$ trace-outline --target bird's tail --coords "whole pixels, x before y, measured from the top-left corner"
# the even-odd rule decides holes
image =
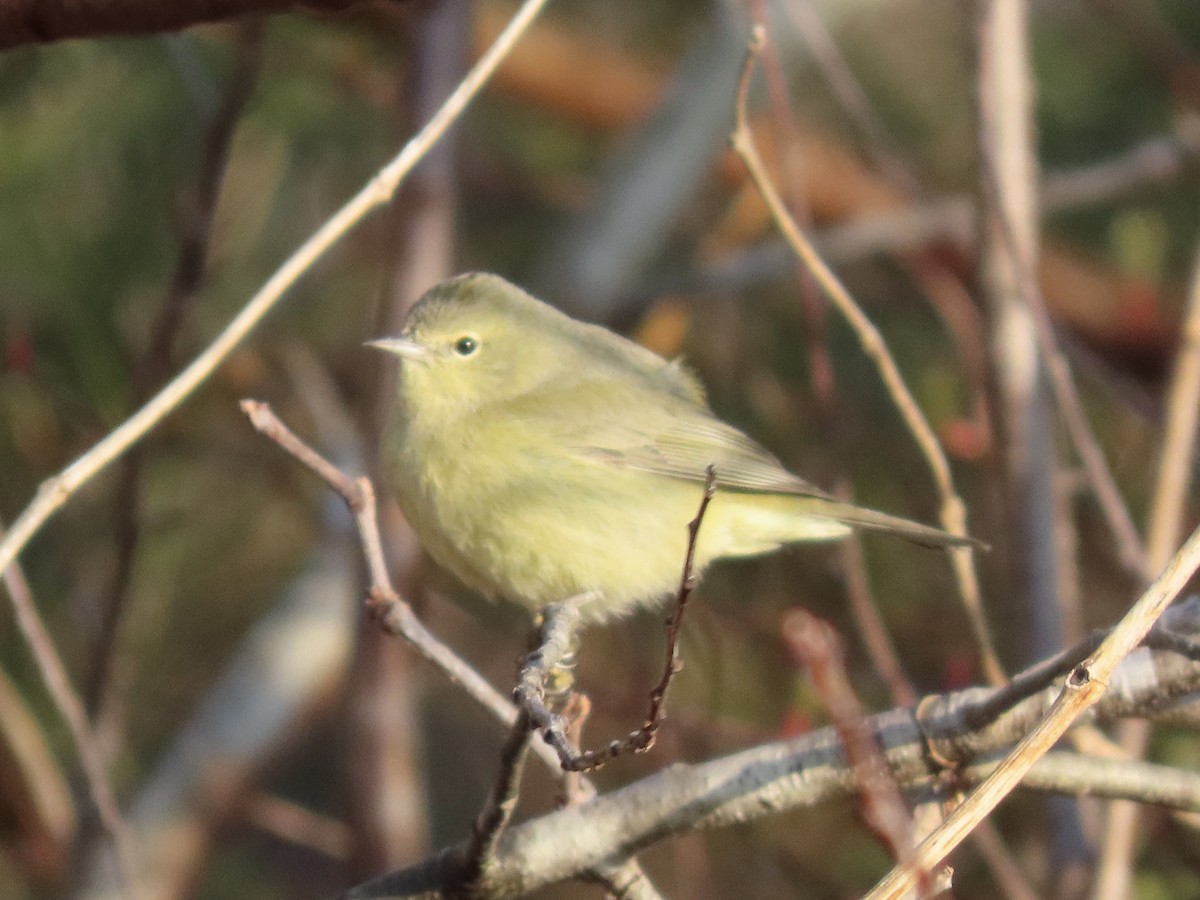
[[[955,535],[927,525],[852,504],[816,497],[806,497],[801,501],[809,514],[835,519],[853,528],[892,534],[924,546],[939,547],[967,546],[981,550],[989,549],[985,543],[969,537]]]

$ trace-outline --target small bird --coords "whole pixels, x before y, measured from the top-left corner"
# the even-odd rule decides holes
[[[425,293],[409,312],[399,335],[368,343],[402,358],[392,414],[384,436],[382,458],[390,487],[424,547],[441,566],[488,597],[508,600],[536,612],[549,603],[595,591],[579,612],[587,623],[623,616],[673,595],[678,586],[688,541],[687,526],[699,510],[709,465],[715,467],[716,491],[700,527],[694,552],[697,575],[716,559],[763,555],[791,543],[843,538],[854,528],[891,533],[928,546],[978,544],[925,525],[838,501],[785,469],[773,455],[712,413],[698,378],[678,361],[670,361],[602,327],[575,320],[494,274],[470,273],[444,280]]]

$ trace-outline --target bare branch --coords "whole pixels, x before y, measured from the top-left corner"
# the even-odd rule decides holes
[[[901,897],[917,883],[919,872],[938,864],[1014,788],[1037,759],[1046,753],[1080,715],[1103,696],[1109,679],[1119,664],[1140,642],[1200,566],[1200,529],[1196,530],[1154,582],[1106,638],[1097,651],[1073,669],[1054,704],[1032,732],[1005,759],[997,769],[956,808],[942,825],[919,845],[910,865],[896,868],[876,886],[869,896],[873,900]]]
[[[12,563],[3,570],[3,578],[11,600],[17,625],[34,658],[43,682],[67,725],[82,766],[90,795],[105,829],[112,839],[116,850],[119,873],[126,892],[133,898],[138,895],[133,840],[109,781],[104,757],[98,740],[90,724],[83,702],[73,687],[65,666],[39,613],[28,584],[17,564]]]
[[[697,765],[678,764],[605,795],[510,828],[500,840],[484,879],[475,886],[481,891],[500,889],[516,896],[573,876],[602,860],[619,860],[667,837],[703,829],[724,827],[856,794],[859,788],[835,728],[827,727],[790,740],[766,744]],[[987,701],[996,689],[976,688],[928,698],[917,710],[892,710],[863,720],[897,780],[920,799],[941,796],[948,771],[956,785],[983,780],[996,766],[996,753],[1016,740],[1054,704],[1053,678],[1043,677],[1044,690],[1019,702],[1008,714],[976,731],[969,726],[974,708]],[[1062,753],[1048,761],[1038,760],[1026,775],[1031,787],[1108,797],[1125,796],[1185,809],[1200,809],[1200,775],[1139,763],[1106,760],[1094,766],[1090,757]],[[1114,688],[1091,711],[1099,719],[1144,714],[1152,696],[1185,696],[1200,688],[1200,665],[1171,653],[1156,651],[1113,672]],[[349,898],[410,896],[420,891],[435,891],[457,884],[465,859],[466,844],[447,848],[421,864],[356,887],[345,895]],[[1197,627],[1200,607],[1183,608],[1190,632]],[[1171,776],[1155,787],[1158,775]]]
[[[319,228],[276,271],[208,347],[138,411],[61,472],[42,483],[36,495],[0,542],[0,570],[6,569],[46,521],[88,481],[126,451],[198,388],[282,298],[288,289],[371,211],[388,202],[402,180],[463,112],[544,6],[546,0],[526,0],[488,51],[477,62],[435,115],[375,177]]]

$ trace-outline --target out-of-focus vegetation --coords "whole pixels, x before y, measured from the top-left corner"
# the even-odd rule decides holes
[[[266,20],[258,74],[227,153],[203,273],[156,371],[146,360],[176,270],[211,127],[247,39],[247,25],[213,25],[161,37],[73,41],[0,53],[0,516],[8,524],[48,477],[95,443],[221,328],[286,254],[381,166],[413,130],[423,6],[397,14],[369,8],[336,19],[281,15]],[[714,407],[822,486],[848,477],[859,503],[934,522],[938,504],[926,467],[854,337],[831,313],[821,331],[805,313],[795,269],[724,138],[733,121],[734,80],[715,82],[688,104],[719,103],[729,111],[692,179],[681,182],[670,222],[642,239],[643,252],[612,295],[573,296],[567,234],[601,228],[606,204],[637,202],[620,188],[655,147],[643,131],[688,84],[673,80],[683,61],[740,46],[745,34],[706,3],[555,3],[455,131],[453,269],[493,269],[564,306],[626,330],[665,355],[683,354],[705,379]],[[258,396],[320,445],[329,407],[311,403],[315,377],[360,426],[352,445],[372,434],[380,361],[363,348],[390,306],[408,220],[427,198],[404,190],[392,209],[371,219],[309,273],[227,364],[138,448],[132,481],[122,461],[70,501],[20,557],[35,599],[81,693],[104,698],[92,711],[123,803],[134,804],[243,643],[329,536],[326,491],[245,424],[237,399]],[[769,6],[796,135],[757,88],[754,126],[772,161],[798,148],[794,166],[775,175],[803,198],[815,233],[976,191],[971,13],[955,0],[881,0],[816,4],[921,193],[910,196],[884,173],[796,30],[790,2],[731,4],[738,22]],[[1066,204],[1043,221],[1044,286],[1101,444],[1137,522],[1144,522],[1154,483],[1165,381],[1171,369],[1200,227],[1194,155],[1173,173],[1110,187],[1101,200]],[[828,721],[778,637],[781,611],[799,604],[832,623],[845,638],[853,683],[869,710],[893,705],[857,637],[835,548],[808,547],[712,570],[688,614],[682,673],[659,748],[600,772],[601,788]],[[948,447],[975,534],[996,546],[980,563],[988,618],[1010,671],[1030,663],[1029,600],[1014,590],[996,420],[976,414],[988,390],[971,369],[987,340],[970,245],[955,232],[901,255],[884,248],[836,260],[838,271],[886,337],[920,404]],[[1045,181],[1191,130],[1200,112],[1200,6],[1187,0],[1118,4],[1080,1],[1034,5],[1032,24],[1038,146]],[[194,897],[324,897],[389,866],[417,861],[366,852],[355,842],[365,803],[353,728],[368,687],[350,687],[350,648],[256,765],[255,790],[308,808],[294,842],[254,802],[228,805],[190,878]],[[889,867],[888,855],[845,802],[659,845],[641,859],[667,897],[847,897],[863,892]],[[431,850],[464,837],[491,778],[502,731],[438,676],[413,665],[400,688],[412,704],[408,785]],[[943,556],[897,541],[866,539],[867,570],[887,629],[917,690],[928,693],[979,681],[978,652]],[[658,612],[587,634],[577,676],[596,706],[587,733],[594,744],[637,724],[662,656]],[[521,614],[481,603],[435,572],[408,575],[430,625],[507,692],[528,626]],[[81,839],[96,837],[73,746],[7,607],[0,614],[0,666],[44,737],[56,776],[73,790]],[[48,842],[40,866],[22,854],[39,827],[0,805],[0,899],[64,895],[88,883],[86,856]],[[1085,491],[1073,505],[1083,629],[1112,623],[1136,594]],[[1200,894],[1196,833],[1152,810],[1136,876],[1139,897]],[[1018,794],[995,821],[1033,884],[1051,885],[1055,874],[1042,801]],[[837,380],[835,422],[813,398],[812,341],[827,346]],[[995,896],[998,888],[970,845],[955,858],[959,896]],[[486,1],[471,9],[469,51],[477,52],[502,24],[509,7]],[[1194,766],[1194,740],[1185,732],[1161,731],[1150,749],[1159,761]],[[121,608],[109,666],[97,662],[105,608]],[[914,257],[961,288],[931,302]],[[548,809],[553,791],[537,772],[526,811]],[[1080,805],[1085,835],[1098,840],[1099,805]],[[26,773],[12,766],[0,797],[21,797]],[[353,568],[358,552],[347,541],[340,559]],[[571,884],[556,897],[597,891]]]

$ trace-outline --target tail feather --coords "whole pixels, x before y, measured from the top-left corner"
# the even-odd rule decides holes
[[[933,527],[899,517],[846,503],[818,498],[804,498],[804,504],[808,513],[838,520],[854,528],[892,534],[921,545],[932,547],[968,546],[978,550],[989,550],[988,545],[971,537],[955,535]]]

